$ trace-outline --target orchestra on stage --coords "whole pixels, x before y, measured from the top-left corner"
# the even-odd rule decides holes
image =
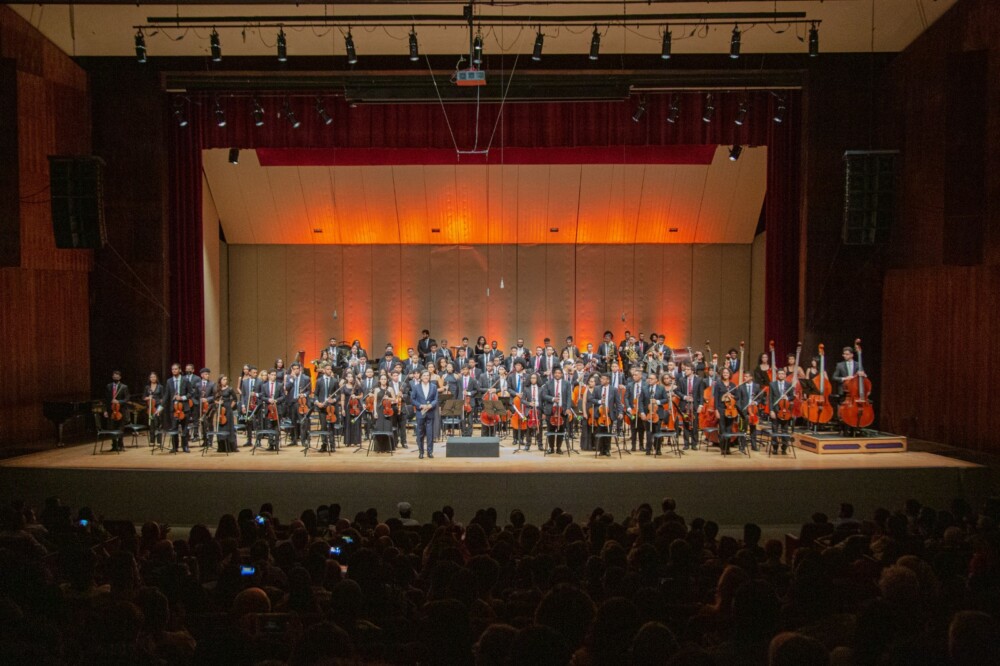
[[[589,342],[582,351],[568,335],[559,349],[547,338],[533,347],[520,337],[505,351],[481,335],[471,347],[467,337],[454,347],[423,330],[418,343],[401,358],[390,343],[376,357],[355,340],[348,345],[333,338],[307,369],[301,351],[288,366],[279,358],[267,369],[244,364],[239,378],[213,377],[211,369],[173,363],[165,380],[151,372],[138,400],[123,382],[121,370],[114,370],[101,407],[114,451],[123,451],[122,425],[143,421],[154,453],[190,453],[192,443],[200,443],[202,452],[277,451],[288,446],[329,454],[346,449],[388,454],[415,444],[420,459],[433,457],[435,443],[451,435],[496,437],[513,445],[516,453],[539,452],[547,456],[585,452],[607,457],[616,454],[675,455],[710,447],[725,455],[763,450],[770,455],[787,455],[795,429],[835,430],[845,435],[859,434],[874,422],[870,382],[863,368],[860,339],[845,347],[832,375],[827,372],[824,345],[803,365],[801,344],[779,365],[773,343],[748,367],[743,341],[719,356],[706,341],[704,349],[671,349],[658,335],[626,332],[619,342],[609,329],[596,348]]]

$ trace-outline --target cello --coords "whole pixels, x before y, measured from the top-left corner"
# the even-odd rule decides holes
[[[832,389],[825,370],[825,349],[823,344],[818,344],[819,372],[811,380],[817,392],[809,396],[806,401],[805,414],[807,421],[815,425],[829,423],[833,416],[833,409],[829,399]]]
[[[838,416],[843,423],[853,428],[866,428],[874,422],[874,412],[870,397],[872,386],[863,369],[861,343],[860,339],[856,339],[854,347],[858,358],[856,373],[842,382],[846,396],[842,401],[838,409]]]

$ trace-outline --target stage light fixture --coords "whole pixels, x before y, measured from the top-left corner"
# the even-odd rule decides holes
[[[595,24],[592,37],[589,54],[589,59],[594,62],[598,59],[601,37],[596,25]]]
[[[254,120],[255,126],[260,127],[264,125],[264,110],[258,101],[255,98],[253,101],[253,108],[252,113]]]
[[[316,110],[325,125],[329,125],[333,123],[333,119],[326,110],[321,99],[317,97],[316,106]]]
[[[284,105],[284,114],[286,119],[293,129],[297,129],[301,126],[301,122],[296,117],[294,113],[291,109],[289,103],[286,101]]]
[[[358,62],[355,45],[350,28],[345,38],[345,46],[348,64],[353,65]]]
[[[184,114],[182,106],[180,102],[174,104],[173,114],[177,123],[179,127],[183,128],[188,126],[188,120]]]
[[[778,100],[773,117],[773,121],[779,124],[783,123],[786,110],[786,103],[783,98],[778,98]]]
[[[483,38],[478,32],[473,41],[473,46],[472,63],[478,66],[482,64],[483,44]]]
[[[810,57],[817,57],[819,53],[819,35],[817,26],[814,22],[810,27],[808,39],[808,52]]]
[[[135,50],[137,62],[142,63],[147,62],[146,45],[143,33],[142,33],[141,28],[136,34],[134,39],[135,43]]]
[[[532,60],[537,62],[541,60],[544,41],[544,36],[540,28],[539,28],[537,32],[532,55]]]
[[[283,32],[283,28],[279,28],[279,32],[277,38],[277,58],[279,62],[287,62],[287,43],[285,33]]]
[[[667,121],[672,124],[676,124],[677,120],[678,120],[680,115],[680,110],[679,103],[675,98],[671,102],[670,108],[668,114]]]
[[[661,54],[661,58],[665,60],[672,58],[672,34],[668,28],[665,28],[662,39]]]
[[[230,148],[228,156],[228,162],[234,165],[238,165],[239,161],[239,156],[240,150],[237,148]]]
[[[411,26],[411,30],[409,34],[409,59],[414,62],[419,60],[419,53],[417,35],[413,26]]]
[[[738,160],[743,150],[743,146],[739,144],[734,144],[729,151],[729,160],[734,162]]]
[[[741,43],[741,34],[738,25],[734,27],[731,38],[730,49],[730,58],[737,59],[740,57]]]
[[[639,123],[644,114],[646,110],[646,103],[645,99],[640,98],[638,106],[632,116],[632,120],[636,123]]]
[[[748,106],[746,101],[741,101],[739,105],[738,111],[734,122],[738,126],[744,126],[748,113]]]
[[[214,111],[218,127],[225,127],[227,123],[225,113],[220,104],[217,98],[215,101],[215,109]]]
[[[703,122],[707,123],[711,123],[714,115],[715,109],[713,95],[709,92],[705,97],[705,103],[703,111]]]
[[[213,62],[221,62],[222,58],[222,54],[220,37],[214,27],[210,37],[211,58]]]

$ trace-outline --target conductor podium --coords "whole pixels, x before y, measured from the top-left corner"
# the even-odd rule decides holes
[[[466,457],[470,458],[485,457],[499,458],[499,437],[451,437],[447,439],[446,452],[446,457]]]

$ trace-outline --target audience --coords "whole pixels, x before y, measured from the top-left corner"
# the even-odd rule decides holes
[[[898,511],[878,509],[867,519],[846,502],[840,504],[835,525],[820,511],[785,543],[749,522],[738,539],[720,534],[719,524],[695,516],[687,523],[673,499],[663,499],[658,512],[647,503],[619,518],[598,507],[582,521],[556,507],[540,525],[515,508],[504,525],[493,508],[481,509],[462,524],[450,506],[432,513],[427,524],[414,520],[409,502],[397,505],[399,516],[383,520],[373,508],[344,519],[339,504],[323,505],[287,520],[269,504],[220,517],[214,530],[196,524],[182,540],[162,524],[104,520],[89,507],[73,510],[51,497],[39,511],[14,501],[0,513],[0,664],[55,664],[423,664],[495,666],[706,665],[817,666],[1000,663],[1000,534],[996,501],[977,512],[960,500],[941,511],[909,499]]]

